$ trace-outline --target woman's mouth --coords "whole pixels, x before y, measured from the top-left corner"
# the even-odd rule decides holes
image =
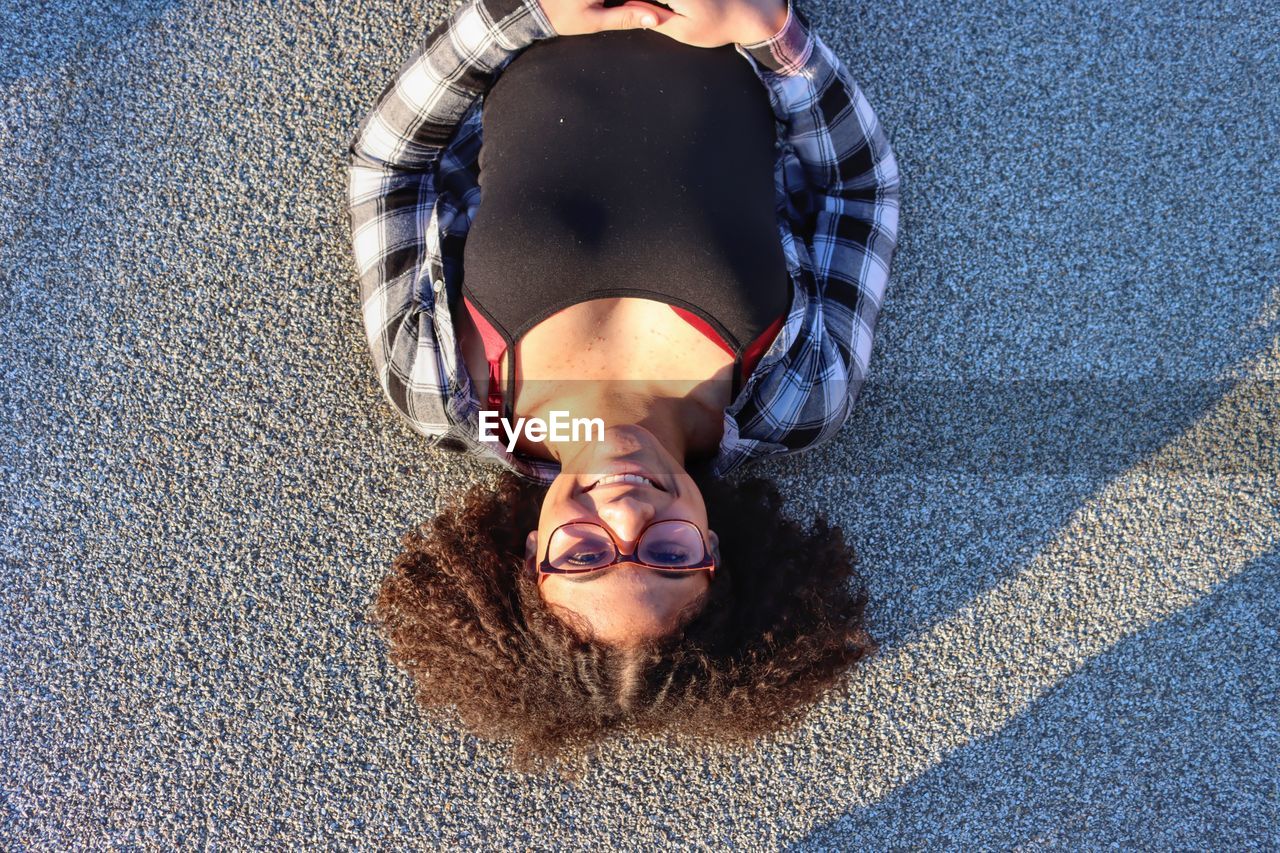
[[[663,487],[649,477],[634,473],[623,473],[604,476],[591,484],[583,491],[589,491],[599,486],[623,483],[648,486],[662,491],[666,491]]]

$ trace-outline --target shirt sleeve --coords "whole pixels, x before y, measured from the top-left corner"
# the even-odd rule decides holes
[[[451,383],[445,365],[454,361],[452,353],[442,353],[432,320],[444,273],[437,202],[441,192],[440,161],[447,144],[477,99],[488,90],[503,67],[524,47],[556,34],[536,0],[467,0],[430,32],[387,85],[351,139],[348,160],[348,209],[352,246],[360,284],[363,323],[376,374],[386,396],[420,433],[436,437],[448,432],[447,402]]]
[[[844,410],[838,419],[843,423],[867,373],[875,324],[884,295],[897,238],[899,206],[899,174],[896,160],[877,116],[842,62],[810,29],[808,22],[792,1],[784,27],[769,40],[737,47],[751,62],[768,91],[788,155],[792,153],[802,168],[808,201],[791,228],[810,262],[823,315],[820,332],[829,338],[820,349],[829,350],[833,342],[847,381]]]

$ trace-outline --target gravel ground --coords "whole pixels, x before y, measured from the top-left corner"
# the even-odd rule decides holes
[[[0,560],[0,848],[301,846],[894,848],[1280,847],[1280,667],[1280,260],[1277,256],[1280,6],[1265,2],[865,3],[809,2],[818,32],[844,57],[889,131],[903,174],[902,238],[876,342],[872,381],[838,443],[756,468],[780,481],[797,516],[822,510],[848,530],[870,588],[872,628],[883,652],[796,728],[740,753],[621,740],[607,746],[579,783],[511,773],[503,749],[420,713],[364,615],[401,532],[489,471],[428,452],[381,399],[366,358],[345,227],[343,153],[351,131],[410,48],[449,6],[400,2],[0,3],[0,278],[4,290]]]

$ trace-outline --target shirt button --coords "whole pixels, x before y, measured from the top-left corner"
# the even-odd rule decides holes
[[[444,287],[444,282],[440,279],[436,279],[433,284],[433,288],[434,292],[439,293]]]

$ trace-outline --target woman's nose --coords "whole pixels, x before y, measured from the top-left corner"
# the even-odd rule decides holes
[[[596,506],[597,513],[621,540],[624,545],[633,546],[643,529],[656,514],[656,508],[648,501],[628,496],[621,497]]]

